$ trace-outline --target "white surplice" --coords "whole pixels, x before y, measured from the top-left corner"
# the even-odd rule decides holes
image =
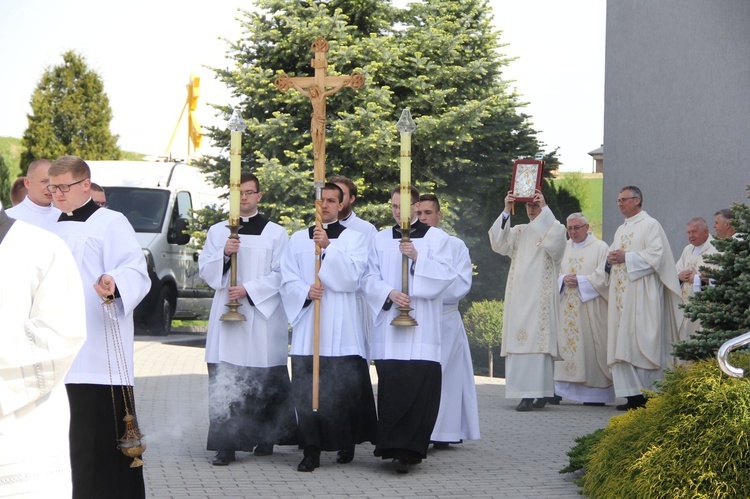
[[[64,242],[51,233],[17,220],[0,244],[0,383],[0,496],[39,498],[70,497],[72,492],[68,435],[70,414],[64,378],[85,339],[84,301],[81,280],[73,258]]]
[[[457,277],[443,294],[443,311],[441,329],[441,355],[442,381],[439,413],[431,437],[432,442],[458,442],[462,440],[479,440],[480,434],[477,399],[473,368],[468,339],[458,307],[459,301],[465,297],[471,289],[473,270],[468,249],[462,240],[451,236],[450,241],[453,257],[452,265],[458,272]]]
[[[45,206],[40,206],[31,201],[27,195],[22,202],[15,206],[6,210],[6,214],[10,217],[47,230],[52,230],[58,219],[61,213],[59,209],[51,205]]]
[[[220,321],[221,315],[229,310],[225,305],[229,300],[228,294],[230,273],[225,271],[224,247],[230,233],[226,222],[217,223],[209,229],[204,247],[199,258],[199,274],[215,292],[210,313],[205,358],[208,363],[226,362],[237,366],[256,367],[269,367],[287,365],[288,343],[288,324],[282,307],[279,291],[281,284],[281,256],[286,249],[289,241],[286,231],[279,225],[269,221],[259,235],[239,234],[240,248],[237,257],[237,284],[244,286],[253,302],[252,307],[246,298],[241,299],[242,306],[237,310],[247,318],[245,322]]]
[[[358,317],[356,292],[367,264],[367,247],[364,236],[357,231],[345,229],[335,238],[331,239],[328,247],[323,250],[322,259],[318,276],[324,288],[323,297],[320,302],[320,356],[337,357],[355,355],[366,358],[365,338],[361,322]],[[308,229],[303,229],[293,234],[288,248],[282,257],[282,282],[281,293],[283,306],[293,330],[290,354],[304,356],[313,355],[314,319],[314,304],[306,299],[310,288],[315,281],[315,242],[310,238]]]

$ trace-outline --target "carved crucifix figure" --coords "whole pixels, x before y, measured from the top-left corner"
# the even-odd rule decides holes
[[[344,87],[350,87],[356,90],[364,84],[364,77],[355,71],[349,76],[326,76],[327,60],[326,54],[329,49],[329,45],[325,38],[319,37],[311,45],[316,57],[311,62],[315,77],[290,77],[283,72],[274,82],[275,86],[282,92],[287,92],[290,88],[294,88],[310,99],[313,109],[310,131],[313,143],[316,226],[322,228],[322,191],[326,177],[325,162],[326,104],[326,97],[334,94]],[[320,300],[314,300],[314,316],[312,410],[317,412],[319,403],[319,372],[320,314]],[[321,247],[316,243],[315,250],[315,283],[320,286],[318,274],[321,262]]]
[[[326,54],[329,49],[329,43],[322,37],[315,40],[311,47],[316,57],[310,62],[315,72],[315,77],[290,77],[283,72],[273,83],[281,92],[285,92],[294,87],[310,99],[313,109],[310,131],[313,139],[314,169],[314,179],[321,182],[325,181],[325,140],[326,118],[326,98],[334,94],[344,87],[350,87],[356,90],[364,84],[364,77],[357,71],[348,76],[326,76],[327,60]]]

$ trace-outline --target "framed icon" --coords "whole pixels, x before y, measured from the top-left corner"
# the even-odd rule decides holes
[[[511,181],[512,191],[517,202],[532,202],[537,188],[541,190],[545,161],[530,159],[522,159],[514,161]]]

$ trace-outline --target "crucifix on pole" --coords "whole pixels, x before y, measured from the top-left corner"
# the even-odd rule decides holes
[[[354,72],[347,76],[326,76],[328,43],[324,37],[318,37],[311,46],[315,56],[310,63],[314,71],[314,77],[290,77],[283,72],[273,83],[283,94],[292,87],[309,98],[313,108],[310,130],[313,144],[315,204],[315,221],[317,227],[322,227],[322,191],[326,176],[325,164],[326,98],[334,94],[344,87],[350,87],[357,90],[364,84],[365,79],[360,73]],[[319,372],[320,314],[320,300],[314,300],[313,372],[312,401],[312,410],[317,412],[319,404]],[[315,250],[315,281],[319,286],[320,282],[318,275],[321,262],[321,247],[316,243]]]

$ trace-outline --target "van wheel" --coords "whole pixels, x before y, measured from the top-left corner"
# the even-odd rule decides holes
[[[171,330],[171,324],[173,312],[171,303],[172,299],[171,295],[172,295],[171,289],[165,286],[161,289],[159,298],[153,311],[148,329],[152,335],[159,336],[167,336]]]

